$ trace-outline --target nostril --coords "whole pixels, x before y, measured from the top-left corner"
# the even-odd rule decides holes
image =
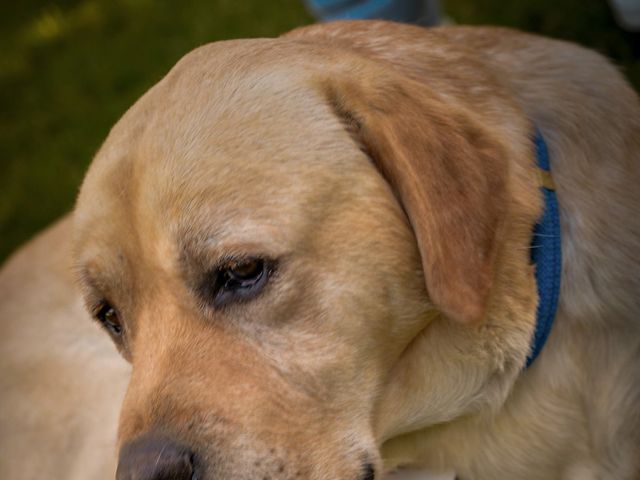
[[[363,471],[361,475],[360,480],[374,480],[375,476],[375,469],[372,463],[366,463],[363,468]]]
[[[194,456],[188,449],[165,438],[148,434],[124,445],[121,451],[116,476],[116,480],[194,480]]]

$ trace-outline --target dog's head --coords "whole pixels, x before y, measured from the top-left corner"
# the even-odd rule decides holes
[[[76,259],[89,306],[134,369],[121,414],[119,479],[199,479],[239,478],[371,480],[382,468],[380,445],[384,440],[425,420],[420,413],[431,389],[446,403],[445,386],[418,381],[420,391],[401,390],[420,362],[408,357],[419,336],[431,339],[431,326],[451,342],[435,341],[428,354],[461,365],[465,358],[484,358],[485,350],[467,351],[471,331],[482,329],[492,303],[508,195],[505,147],[463,108],[447,106],[423,85],[371,59],[291,40],[261,40],[217,43],[191,53],[133,107],[113,129],[91,167],[81,190],[76,211]],[[471,399],[488,381],[476,372],[475,378],[456,393]],[[530,286],[528,269],[521,279]]]

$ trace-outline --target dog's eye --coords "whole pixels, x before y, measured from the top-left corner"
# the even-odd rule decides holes
[[[120,336],[122,332],[122,326],[118,317],[116,310],[107,302],[103,302],[100,306],[95,315],[96,319],[111,333],[115,336]]]
[[[220,266],[214,273],[213,290],[213,299],[215,306],[223,306],[231,302],[251,299],[257,295],[265,285],[272,270],[267,261],[260,258],[249,258],[240,260],[230,260]]]

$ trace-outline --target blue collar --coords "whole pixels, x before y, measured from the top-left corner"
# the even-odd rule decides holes
[[[548,337],[552,327],[558,304],[562,264],[561,251],[561,237],[558,202],[550,170],[549,156],[547,146],[539,130],[536,129],[534,141],[541,188],[545,202],[543,216],[534,228],[531,250],[531,259],[535,267],[535,272],[539,301],[538,299],[536,326],[530,352],[526,364],[526,368],[530,366],[540,353]]]

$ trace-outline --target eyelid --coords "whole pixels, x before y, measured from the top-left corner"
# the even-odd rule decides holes
[[[85,291],[84,300],[85,307],[89,314],[94,318],[99,312],[105,303],[110,303],[104,296],[92,290]]]
[[[262,229],[251,229],[252,234],[251,238],[242,239],[237,236],[224,238],[219,235],[207,237],[186,246],[183,250],[189,257],[200,258],[207,258],[211,263],[207,262],[207,266],[214,267],[229,259],[235,260],[252,257],[268,259],[273,259],[280,258],[289,254],[289,251],[283,248],[286,244],[283,242],[275,242],[276,238],[269,239],[272,235],[270,229],[267,233]],[[254,238],[266,238],[258,242]]]
[[[97,316],[104,307],[105,302],[100,301],[102,302],[92,303],[87,305],[87,308],[92,317],[97,317]]]

